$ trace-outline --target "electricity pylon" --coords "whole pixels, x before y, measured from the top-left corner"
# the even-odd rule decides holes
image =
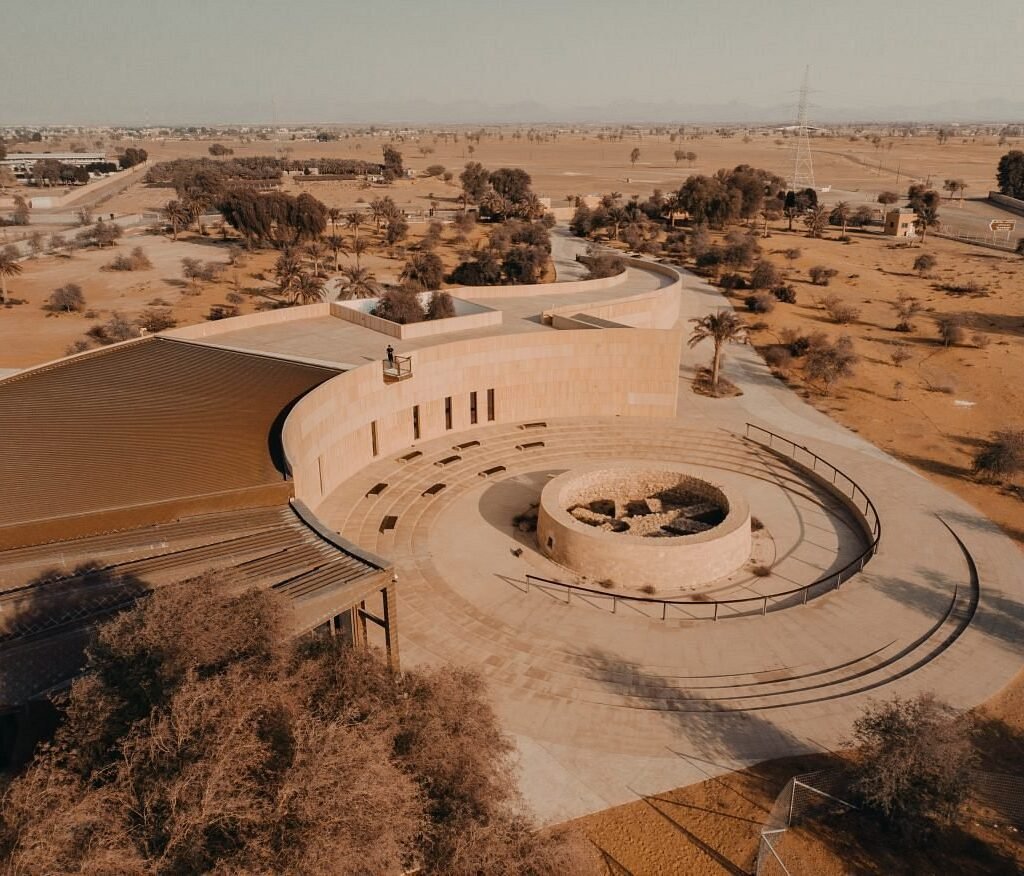
[[[807,118],[809,67],[806,67],[800,94],[797,118],[796,144],[794,168],[790,187],[794,192],[807,188],[815,189],[815,183],[809,136],[809,128]]]

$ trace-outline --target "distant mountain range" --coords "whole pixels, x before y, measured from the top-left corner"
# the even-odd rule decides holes
[[[117,123],[95,119],[48,119],[51,124],[200,125],[322,125],[339,124],[418,125],[471,124],[634,123],[681,124],[793,124],[796,117],[796,103],[759,106],[740,101],[709,103],[617,100],[603,104],[588,104],[567,108],[536,102],[492,103],[474,100],[435,101],[399,100],[351,103],[341,100],[333,104],[309,95],[284,93],[275,100],[251,99],[224,104],[211,98],[200,111],[193,111],[184,95],[169,105],[148,107],[140,117],[124,118]],[[971,100],[957,99],[919,105],[866,106],[828,106],[821,102],[810,109],[809,120],[814,126],[858,122],[895,123],[1024,123],[1024,100],[980,98]],[[15,124],[16,112],[9,112],[8,124]]]
[[[755,106],[740,101],[706,104],[620,100],[601,105],[583,105],[571,108],[558,108],[534,101],[500,104],[466,100],[445,102],[423,101],[391,101],[343,105],[333,108],[332,118],[325,117],[323,107],[304,118],[300,108],[282,98],[280,123],[429,123],[486,124],[509,123],[615,123],[642,122],[665,123],[792,123],[796,116],[796,105]],[[1024,123],[1024,101],[982,98],[975,100],[951,100],[919,106],[857,107],[815,107],[809,112],[811,124],[861,122],[991,122]]]

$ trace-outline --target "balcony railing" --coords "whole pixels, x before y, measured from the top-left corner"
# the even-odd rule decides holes
[[[407,379],[412,376],[412,364],[411,357],[407,356],[393,356],[395,357],[383,359],[383,375],[385,383],[391,383]]]

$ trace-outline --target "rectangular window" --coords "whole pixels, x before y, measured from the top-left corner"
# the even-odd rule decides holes
[[[418,440],[420,437],[420,413],[418,405],[414,405],[412,410],[413,428],[413,434],[414,440]]]
[[[446,430],[451,430],[453,426],[452,397],[445,397],[445,426]]]
[[[478,423],[477,398],[477,391],[472,391],[469,396],[470,402],[470,423],[474,425]]]
[[[372,455],[375,457],[379,455],[378,433],[377,428],[377,421],[371,421],[371,433]]]
[[[493,388],[487,390],[487,417],[488,421],[495,421],[495,391]]]

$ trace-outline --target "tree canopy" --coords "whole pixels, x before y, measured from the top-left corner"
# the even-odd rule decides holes
[[[1012,150],[1000,158],[997,170],[997,179],[1000,192],[1005,195],[1024,200],[1024,151],[1018,150]]]
[[[418,868],[422,874],[548,874],[580,872],[587,862],[557,834],[537,834],[517,802],[509,757],[511,749],[486,701],[482,681],[469,670],[445,668],[394,675],[374,653],[347,648],[334,638],[289,640],[286,607],[274,596],[210,577],[162,588],[103,627],[88,655],[88,673],[73,684],[56,738],[7,788],[0,813],[0,859],[16,871],[171,874],[205,872],[395,873]]]
[[[243,235],[250,244],[270,244],[289,247],[303,241],[316,238],[323,234],[327,226],[327,207],[307,192],[294,197],[277,191],[263,193],[244,188],[236,188],[228,191],[216,205],[220,213],[229,224]]]

